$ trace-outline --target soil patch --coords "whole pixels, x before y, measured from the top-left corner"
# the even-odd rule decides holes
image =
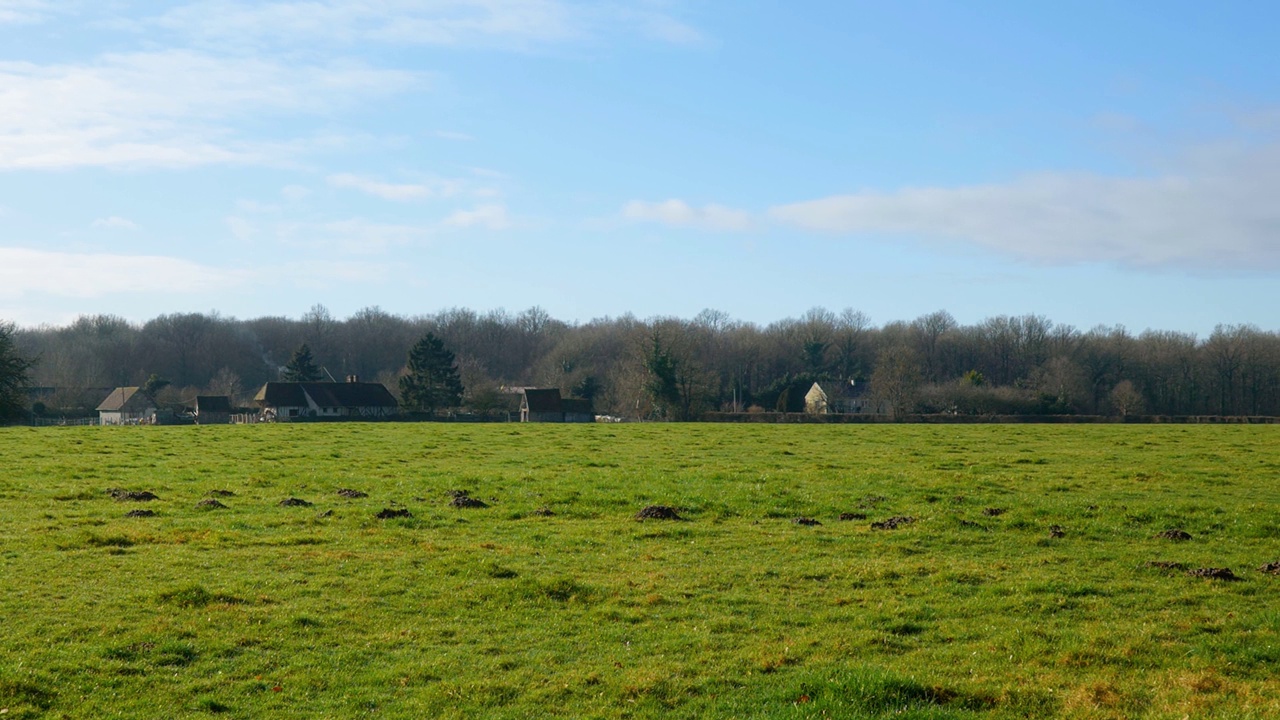
[[[1171,529],[1158,533],[1153,537],[1160,539],[1166,539],[1176,541],[1187,541],[1192,539],[1192,536],[1188,533],[1181,529]]]
[[[807,526],[815,526],[823,524],[816,519],[807,517],[796,517],[791,522],[795,524]]]
[[[488,504],[481,500],[473,498],[465,494],[454,496],[449,505],[455,508],[488,508]]]
[[[124,517],[152,517],[157,514],[155,511],[147,509],[136,509],[126,513]]]
[[[841,521],[865,520],[867,518],[867,514],[862,512],[845,512],[840,514],[839,519]]]
[[[344,489],[337,490],[337,494],[342,497],[352,499],[368,498],[368,493],[353,489]]]
[[[983,509],[982,514],[988,517],[997,517],[1004,514],[1007,510],[1003,508],[989,507]]]
[[[546,507],[542,507],[537,509],[533,512],[534,515],[546,517],[554,516],[555,514],[552,510]]]
[[[313,503],[299,498],[290,497],[279,502],[278,505],[284,507],[307,507],[312,506]]]
[[[661,505],[650,505],[642,509],[634,516],[636,520],[644,520],[648,519],[663,520],[683,520],[673,507]]]
[[[210,498],[199,501],[196,506],[199,509],[224,509],[228,506],[215,499]]]
[[[1050,538],[1061,538],[1065,537],[1065,530],[1062,526],[1056,525],[1051,525],[1049,528],[1049,534]]]
[[[1212,579],[1227,581],[1237,581],[1241,579],[1228,568],[1218,568],[1209,567],[1189,570],[1188,574],[1194,577],[1198,577]]]
[[[236,495],[233,491],[222,489],[216,489],[208,492],[207,495],[211,497],[233,497]]]
[[[412,517],[411,513],[408,509],[402,508],[398,508],[394,509],[390,508],[385,508],[375,515],[379,519],[408,518]]]
[[[158,500],[158,496],[148,491],[127,491],[122,489],[114,488],[106,491],[112,498],[118,501],[138,501],[143,502],[147,501]]]
[[[903,525],[911,524],[915,522],[915,518],[908,516],[895,516],[884,520],[872,523],[870,528],[880,530],[893,530]]]
[[[1275,561],[1259,567],[1258,571],[1271,574],[1280,574],[1280,561]]]

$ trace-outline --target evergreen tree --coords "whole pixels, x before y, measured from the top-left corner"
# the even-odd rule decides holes
[[[304,343],[295,350],[283,373],[283,379],[287,382],[315,382],[321,379],[320,371],[314,363],[309,346]]]
[[[455,407],[461,404],[463,388],[453,353],[446,348],[441,340],[429,333],[414,345],[409,354],[407,368],[408,374],[400,379],[400,390],[402,402],[406,407],[434,413],[437,409]]]
[[[0,322],[0,419],[16,417],[23,413],[25,396],[24,390],[28,383],[27,371],[34,365],[34,361],[22,356],[16,348],[13,336],[16,328],[13,324]]]

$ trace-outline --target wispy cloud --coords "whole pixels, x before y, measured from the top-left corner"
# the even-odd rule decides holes
[[[152,22],[212,46],[239,45],[287,45],[313,48],[318,41],[343,45],[372,42],[408,45],[466,46],[482,45],[515,49],[590,37],[619,28],[628,28],[660,41],[685,43],[701,38],[699,32],[649,0],[622,0],[603,4],[578,0],[382,0],[375,2],[353,2],[349,0],[284,0],[276,2],[235,2],[231,0],[209,0],[176,7]]]
[[[326,179],[332,187],[353,189],[388,200],[397,201],[408,201],[451,196],[459,191],[459,183],[452,181],[441,181],[430,184],[399,184],[387,183],[363,176],[343,173],[331,175]]]
[[[674,227],[685,227],[705,230],[724,231],[741,231],[750,229],[753,225],[751,216],[748,212],[716,204],[709,204],[697,209],[680,199],[670,199],[662,202],[632,201],[623,206],[622,214],[624,218],[634,221],[658,223]]]
[[[0,62],[0,169],[127,165],[164,166],[266,162],[290,153],[297,139],[292,137],[272,141],[246,137],[234,130],[234,121],[248,117],[316,115],[360,100],[402,91],[419,82],[415,74],[351,64],[286,65],[263,59],[218,57],[186,50],[106,55],[91,64],[40,65],[23,62]]]
[[[1239,270],[1280,268],[1280,207],[1274,201],[1280,193],[1280,144],[1261,147],[1228,146],[1198,149],[1182,158],[1176,169],[1154,177],[1110,177],[1092,174],[1045,173],[1002,184],[904,189],[893,193],[870,192],[836,196],[776,207],[769,212],[776,221],[811,230],[841,234],[899,234],[937,240],[961,241],[1037,263],[1102,262],[1128,267]]]
[[[83,298],[96,298],[114,294],[147,293],[189,294],[237,285],[247,278],[241,273],[207,266],[175,257],[94,253],[51,252],[24,248],[0,247],[0,299],[28,298],[37,295]]]
[[[91,224],[92,227],[99,228],[129,230],[136,230],[140,228],[136,223],[128,219],[117,216],[111,216],[109,217],[96,219]]]
[[[470,141],[475,140],[473,136],[469,134],[460,132],[439,130],[434,132],[434,135],[439,138],[456,141]]]
[[[44,0],[0,0],[0,24],[13,24],[37,22],[46,18],[52,11],[52,5]]]
[[[483,204],[471,210],[460,210],[453,213],[444,220],[443,226],[459,228],[480,228],[492,230],[504,230],[510,228],[512,223],[505,206],[498,204]]]

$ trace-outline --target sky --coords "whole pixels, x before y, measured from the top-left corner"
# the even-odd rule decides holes
[[[1217,324],[1248,324],[1280,332],[1280,67],[1273,48],[1280,5],[1253,1],[1114,0],[1049,3],[1010,1],[520,0],[0,0],[0,319],[28,326],[67,324],[82,314],[114,314],[138,322],[171,312],[216,312],[228,317],[300,316],[319,303],[340,319],[368,306],[411,317],[454,307],[517,312],[536,305],[570,323],[617,315],[692,317],[708,307],[762,325],[816,308],[862,310],[876,326],[945,309],[964,325],[995,316],[1034,314],[1085,330],[1101,325],[1209,334]]]

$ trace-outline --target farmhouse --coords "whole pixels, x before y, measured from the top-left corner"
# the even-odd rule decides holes
[[[805,396],[805,412],[812,414],[843,413],[855,413],[870,412],[872,409],[868,383],[851,380],[847,382],[826,382],[826,388],[816,381]]]
[[[521,388],[521,422],[594,422],[595,416],[590,399],[574,398],[562,398],[558,388],[543,389],[529,388]]]
[[[197,425],[225,424],[229,423],[232,408],[230,396],[196,396],[194,418]]]
[[[155,401],[141,387],[117,387],[96,408],[99,413],[100,425],[114,425],[137,424],[151,421],[157,410]]]
[[[382,418],[396,415],[398,408],[398,402],[381,383],[365,383],[353,377],[344,383],[330,382],[267,382],[254,397],[265,420],[284,421],[303,418]]]

